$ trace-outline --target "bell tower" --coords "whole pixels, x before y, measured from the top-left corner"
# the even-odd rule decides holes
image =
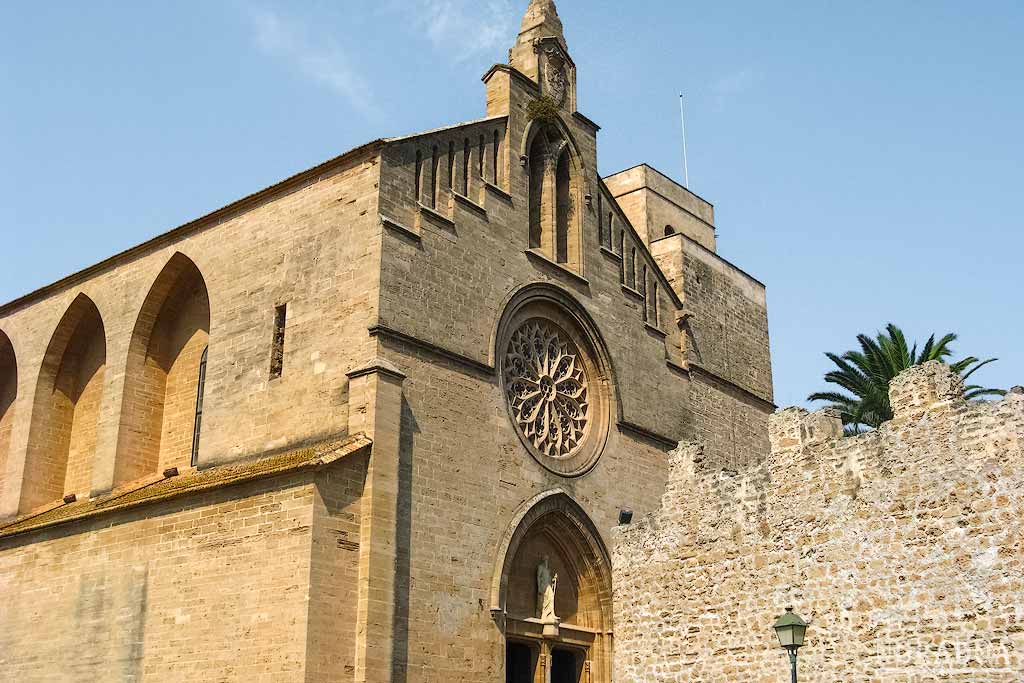
[[[518,71],[527,76],[540,86],[541,94],[550,98],[560,107],[571,113],[576,112],[576,67],[569,54],[564,35],[563,25],[553,0],[532,0],[526,11],[516,43],[510,51],[509,64]]]

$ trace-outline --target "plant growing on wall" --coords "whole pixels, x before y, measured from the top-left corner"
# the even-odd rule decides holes
[[[545,123],[552,123],[558,119],[559,106],[554,99],[547,95],[543,95],[530,101],[527,107],[527,116],[529,121],[539,121]]]
[[[878,333],[875,338],[862,334],[856,338],[861,349],[848,351],[843,354],[825,353],[838,369],[825,374],[825,382],[839,386],[847,392],[831,391],[814,393],[808,397],[808,401],[825,401],[831,403],[829,407],[839,412],[848,433],[858,434],[866,428],[876,428],[893,417],[889,399],[889,384],[898,374],[911,367],[930,361],[946,362],[964,380],[963,396],[969,400],[1006,394],[1001,390],[966,383],[976,371],[998,359],[980,360],[972,356],[953,363],[946,361],[953,353],[950,345],[958,338],[954,333],[947,334],[937,341],[933,334],[919,351],[917,344],[909,348],[904,332],[891,322],[884,332]]]

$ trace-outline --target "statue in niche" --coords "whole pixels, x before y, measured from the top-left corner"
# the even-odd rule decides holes
[[[555,613],[555,595],[558,579],[557,573],[553,573],[550,566],[549,556],[545,555],[543,561],[537,568],[538,607],[541,621],[546,625],[552,624],[557,625],[559,620]]]

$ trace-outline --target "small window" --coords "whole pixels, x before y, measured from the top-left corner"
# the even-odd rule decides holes
[[[422,191],[422,152],[417,149],[415,163],[414,192],[416,201],[420,202],[422,198],[421,189]]]
[[[492,163],[492,183],[497,187],[499,180],[498,170],[499,164],[500,141],[499,132],[495,129],[493,136]]]
[[[203,411],[205,384],[208,355],[208,345],[204,350],[201,357],[198,371],[197,394],[195,413],[193,438],[191,456],[191,466],[196,467],[198,463],[198,458]]]
[[[434,145],[432,149],[431,183],[430,207],[436,209],[437,205],[438,176],[439,174],[439,153],[437,145]]]
[[[643,319],[645,323],[649,321],[647,293],[647,288],[648,270],[645,264],[642,269],[642,275],[639,284],[639,291],[643,298]]]
[[[287,303],[276,307],[275,312],[274,331],[272,343],[272,350],[270,372],[270,378],[275,379],[280,378],[283,374],[285,339],[285,334],[287,311]]]
[[[664,235],[667,237],[676,234],[674,227],[670,225],[665,225]]]
[[[486,180],[485,169],[485,136],[481,134],[479,137],[478,146],[478,174],[481,180]]]
[[[625,266],[624,236],[624,231],[619,231],[618,252],[621,258],[620,261],[620,283],[624,285],[626,281],[625,276],[626,271]]]
[[[448,181],[447,185],[448,189],[453,190],[455,189],[454,181],[455,165],[455,156],[456,154],[454,141],[450,141],[448,149],[447,170],[447,175]]]
[[[468,197],[469,193],[470,159],[471,148],[469,138],[465,138],[464,143],[462,171],[462,184],[461,191],[462,195]]]

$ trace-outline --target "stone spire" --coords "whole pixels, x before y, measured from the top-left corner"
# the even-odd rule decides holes
[[[575,68],[569,56],[562,22],[553,0],[531,0],[522,21],[520,33],[509,55],[509,64],[538,84],[546,94],[552,94],[559,103],[571,108],[575,102]],[[548,86],[554,84],[554,93],[547,93]]]
[[[532,44],[534,39],[544,37],[554,37],[558,38],[563,47],[567,47],[564,36],[563,25],[553,0],[531,0],[530,4],[525,13],[522,23],[518,43],[528,42]]]

